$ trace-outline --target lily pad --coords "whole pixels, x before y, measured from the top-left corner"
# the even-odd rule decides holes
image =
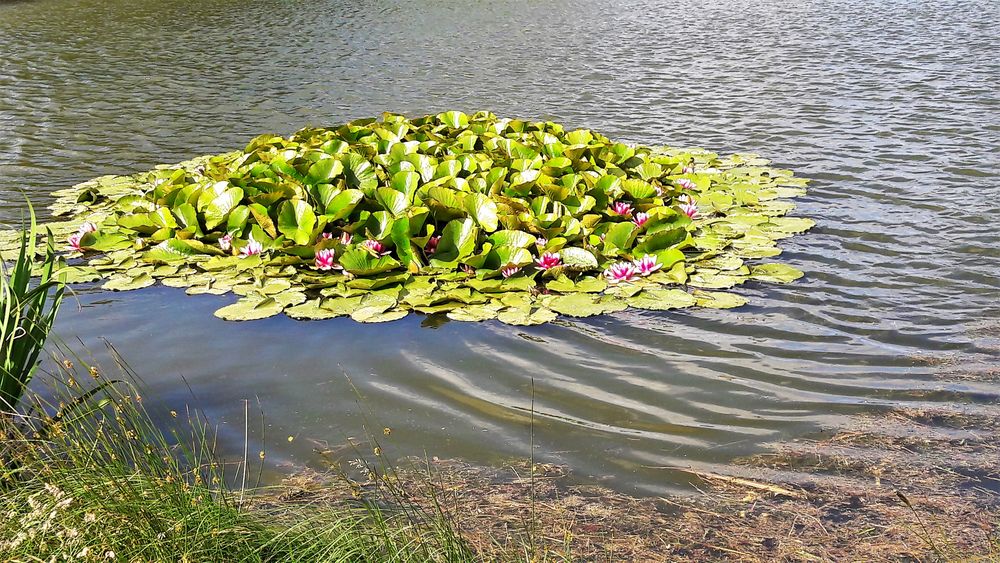
[[[248,296],[242,298],[234,304],[221,308],[215,312],[215,316],[225,320],[236,321],[246,321],[263,319],[274,316],[282,312],[284,307],[271,297],[263,298],[259,296]]]
[[[696,298],[690,294],[680,289],[657,289],[653,288],[644,290],[640,293],[634,296],[628,298],[624,301],[631,307],[650,310],[665,310],[688,307],[692,306],[696,304]]]
[[[135,175],[101,177],[55,193],[52,210],[66,219],[48,225],[56,237],[65,239],[70,265],[63,273],[71,283],[105,278],[108,290],[143,288],[158,281],[194,294],[237,293],[245,298],[219,311],[220,318],[244,320],[274,315],[284,309],[295,318],[321,319],[348,315],[360,322],[383,322],[401,318],[409,311],[446,314],[454,320],[476,321],[496,318],[511,325],[549,322],[558,314],[583,317],[635,307],[658,310],[685,306],[732,307],[746,302],[735,294],[698,290],[689,295],[671,284],[722,290],[749,280],[786,283],[803,275],[791,266],[751,262],[781,253],[776,241],[812,228],[813,220],[790,215],[807,182],[753,154],[722,157],[709,151],[623,144],[586,129],[567,131],[557,123],[502,119],[490,113],[446,112],[414,119],[387,113],[382,120],[363,120],[330,128],[306,128],[286,138],[268,134],[252,140],[243,150],[198,158]],[[17,251],[17,236],[0,232],[0,258]]]
[[[755,266],[751,268],[750,278],[761,281],[777,283],[788,283],[798,279],[804,275],[802,271],[788,265],[776,263],[769,263]]]
[[[544,308],[533,309],[526,307],[512,307],[498,311],[497,318],[500,322],[511,325],[524,326],[543,324],[555,320],[558,316],[556,312],[550,309]]]
[[[115,291],[127,291],[140,289],[151,286],[155,283],[155,279],[147,273],[143,273],[133,277],[125,275],[112,276],[101,288]]]
[[[744,297],[733,293],[723,292],[694,291],[693,295],[696,299],[696,304],[701,307],[723,309],[734,308],[742,306],[748,303],[748,300]]]

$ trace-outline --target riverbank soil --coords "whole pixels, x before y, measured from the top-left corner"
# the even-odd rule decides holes
[[[494,469],[475,467],[451,460],[429,460],[394,472],[391,489],[403,494],[406,501],[433,513],[437,504],[484,560],[524,557],[525,548],[539,552],[538,560],[629,561],[920,561],[1000,558],[1000,413],[992,407],[944,410],[897,409],[852,419],[849,424],[792,442],[776,443],[765,453],[739,460],[723,473],[671,468],[691,475],[691,494],[669,498],[635,498],[599,487],[568,484],[566,467],[536,464],[533,477],[526,464]],[[331,480],[316,474],[300,474],[288,480],[284,491],[273,502],[336,504],[376,494],[380,480]]]

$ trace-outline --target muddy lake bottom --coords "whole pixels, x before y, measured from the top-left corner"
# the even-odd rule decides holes
[[[879,414],[854,417],[844,425],[795,440],[771,444],[767,452],[736,460],[725,474],[688,471],[693,479],[690,494],[639,498],[594,485],[572,484],[572,468],[551,464],[531,464],[523,460],[501,467],[474,466],[457,460],[410,459],[388,477],[405,493],[405,501],[432,512],[437,503],[484,560],[494,560],[530,544],[574,560],[596,561],[727,560],[752,561],[918,561],[1000,557],[1000,420],[1000,409],[994,406],[956,409],[891,409]],[[291,475],[258,502],[257,508],[277,515],[286,504],[349,505],[365,498],[390,508],[399,501],[385,498],[381,475],[374,478],[357,463],[345,468],[331,459],[329,474],[312,469]]]

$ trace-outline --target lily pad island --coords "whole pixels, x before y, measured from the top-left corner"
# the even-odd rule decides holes
[[[811,219],[787,216],[794,206],[788,199],[804,194],[806,182],[752,154],[723,157],[705,150],[629,145],[588,130],[567,131],[557,123],[498,118],[491,113],[449,112],[412,119],[391,113],[330,128],[307,128],[287,137],[264,135],[253,139],[243,150],[199,158],[134,175],[101,177],[56,193],[54,233],[65,242],[68,261],[62,270],[68,282],[104,280],[106,290],[131,290],[155,284],[187,288],[187,293],[236,294],[242,298],[215,313],[225,320],[253,320],[283,313],[300,320],[349,316],[359,322],[392,321],[413,312],[445,315],[460,322],[494,319],[513,325],[541,324],[563,315],[582,317],[634,308],[661,310],[694,306],[723,308],[743,305],[746,298],[723,290],[751,280],[787,283],[803,274],[790,266],[764,261],[781,253],[775,241],[811,228]],[[11,244],[12,235],[3,236],[0,251]]]

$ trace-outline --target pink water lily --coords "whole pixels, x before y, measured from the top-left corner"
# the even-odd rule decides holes
[[[636,279],[638,273],[633,262],[617,262],[608,267],[603,273],[608,283],[615,284],[622,282],[627,282]]]
[[[695,173],[694,172],[695,170],[693,165],[688,165],[682,168],[682,173],[687,174]]]
[[[98,228],[95,223],[87,221],[82,224],[79,229],[78,232],[68,237],[68,243],[71,249],[82,252],[83,251],[80,245],[83,236],[89,233],[97,232]]]
[[[691,190],[696,188],[696,184],[692,180],[685,178],[681,178],[676,180],[676,182],[681,188]]]
[[[538,237],[536,240],[536,245],[540,247],[544,248],[548,245],[548,241],[546,238],[542,237]]]
[[[85,233],[80,232],[72,234],[68,238],[68,244],[71,249],[77,251],[82,252],[82,249],[80,245],[81,240]]]
[[[228,252],[231,250],[233,237],[232,235],[227,233],[227,234],[221,237],[218,242],[220,247],[223,251]]]
[[[463,272],[471,275],[475,275],[476,271],[477,270],[473,267],[467,264],[463,264],[459,267]]]
[[[432,236],[428,241],[423,250],[428,254],[434,254],[436,251],[439,243],[441,239],[441,236]]]
[[[323,232],[321,235],[321,239],[324,240],[332,240],[333,236],[333,234],[328,232]]]
[[[513,276],[520,272],[520,267],[514,266],[509,266],[501,269],[501,274],[505,279]]]
[[[636,271],[642,276],[647,276],[653,272],[661,268],[662,264],[659,263],[656,256],[647,254],[640,259],[634,261],[633,263]]]
[[[340,240],[340,241],[342,245],[349,245],[352,241],[353,238],[351,234],[345,231],[341,233]]]
[[[261,243],[255,240],[252,235],[251,235],[247,243],[240,251],[241,257],[245,258],[258,255],[263,251],[263,247]]]
[[[612,212],[620,216],[626,216],[631,215],[632,211],[632,205],[626,202],[619,201],[612,204],[611,208]]]
[[[649,214],[642,212],[638,212],[635,216],[632,221],[634,223],[639,227],[641,227],[647,222],[649,218]]]
[[[682,212],[690,218],[694,219],[698,217],[699,213],[697,205],[693,199],[689,198],[679,205]]]
[[[546,252],[537,259],[535,261],[537,268],[541,270],[546,270],[561,265],[561,258],[559,254]]]
[[[335,261],[335,255],[332,249],[323,249],[315,253],[315,268],[319,270],[326,271],[334,269],[342,269]]]
[[[362,243],[363,247],[381,256],[387,256],[391,251],[386,248],[383,244],[378,241],[372,239],[368,239]]]

